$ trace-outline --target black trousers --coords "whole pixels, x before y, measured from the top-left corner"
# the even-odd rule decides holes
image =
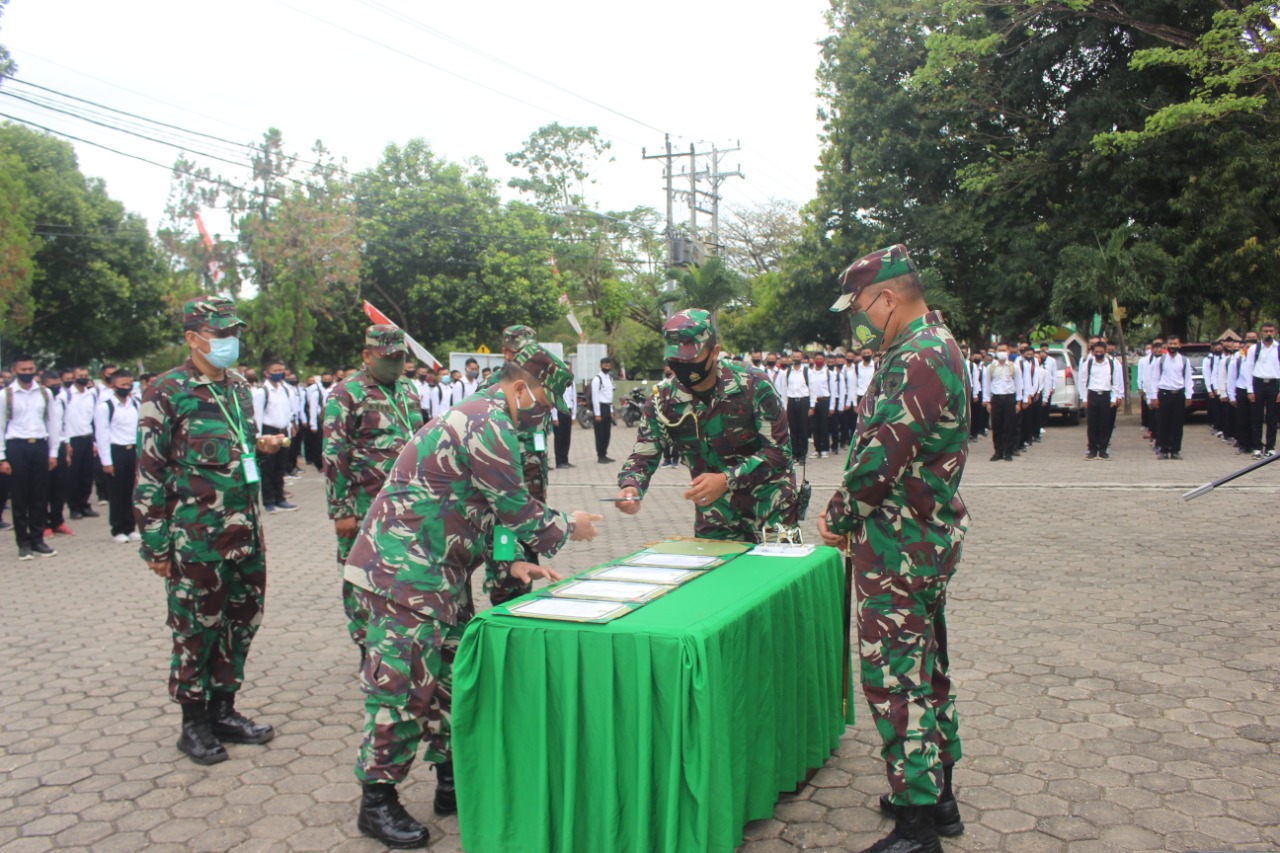
[[[1020,439],[1016,394],[1003,394],[1001,395],[992,395],[991,426],[995,453],[1008,458],[1018,446]]]
[[[288,448],[284,448],[273,454],[258,453],[257,458],[261,481],[263,503],[264,507],[273,506],[284,501],[284,479],[288,462]],[[262,426],[263,435],[279,435],[287,433],[286,429]]]
[[[844,432],[843,428],[845,412],[836,408],[839,403],[833,400],[828,418],[828,446],[832,451],[838,450],[841,445]]]
[[[1037,411],[1037,421],[1036,426],[1038,435],[1038,430],[1046,429],[1048,425],[1050,413],[1050,398],[1047,394],[1045,399],[1040,402]]]
[[[787,407],[788,423],[794,463],[798,464],[806,459],[808,450],[808,415],[809,401],[807,397],[788,398]]]
[[[1030,444],[1038,428],[1039,408],[1039,399],[1034,399],[1029,403],[1024,403],[1023,409],[1020,415],[1020,438],[1021,444]]]
[[[1271,380],[1254,378],[1253,385],[1255,400],[1251,407],[1252,411],[1252,448],[1257,449],[1274,450],[1276,445],[1277,424],[1280,419],[1280,406],[1277,402],[1277,396],[1280,392],[1280,380]],[[1265,422],[1266,429],[1264,444],[1263,426]]]
[[[1253,444],[1252,413],[1253,406],[1248,399],[1248,393],[1246,389],[1236,387],[1235,421],[1234,429],[1237,446],[1240,450],[1249,451],[1255,449]]]
[[[1112,397],[1110,392],[1088,391],[1088,405],[1086,412],[1088,451],[1093,452],[1100,452],[1107,449],[1110,443],[1114,421],[1114,411],[1111,405]]]
[[[65,524],[64,508],[67,502],[67,488],[69,469],[67,458],[67,443],[63,442],[59,447],[56,469],[50,473],[48,495],[47,528],[56,528]]]
[[[287,456],[286,469],[286,473],[290,473],[297,470],[301,453],[307,432],[306,427],[300,427],[298,434],[294,438],[290,446],[283,451]]]
[[[113,469],[114,473],[108,477],[109,508],[110,535],[129,534],[135,531],[135,520],[133,510],[133,496],[136,480],[137,453],[134,445],[119,445],[113,444],[110,449]]]
[[[15,538],[19,547],[33,547],[43,540],[43,533],[47,526],[49,467],[48,443],[46,439],[9,439],[6,443],[6,458],[12,469],[10,480],[10,492]]]
[[[971,406],[971,437],[976,437],[989,428],[990,416],[981,400],[981,396],[973,399]]]
[[[304,459],[318,471],[322,470],[323,463],[322,452],[322,431],[318,429],[311,429],[307,427],[303,435]]]
[[[95,457],[93,452],[94,438],[92,434],[71,437],[70,444],[72,457],[67,474],[67,489],[66,494],[67,504],[71,512],[81,512],[90,508],[94,479],[94,465]]]
[[[612,419],[612,405],[600,403],[599,407],[600,413],[599,419],[593,423],[596,449],[598,460],[607,457],[611,437]]]
[[[829,433],[830,397],[816,398],[814,409],[814,429],[813,433],[815,448],[820,454],[829,451]]]
[[[554,448],[555,464],[559,466],[569,464],[569,455],[574,422],[572,415],[567,415],[563,413],[558,413],[556,422],[554,426]]]
[[[1154,428],[1150,414],[1150,408],[1144,394],[1141,399],[1141,426],[1149,431],[1154,432]]]
[[[1158,393],[1159,406],[1156,412],[1158,425],[1157,445],[1162,453],[1180,453],[1185,419],[1185,391],[1161,389]]]

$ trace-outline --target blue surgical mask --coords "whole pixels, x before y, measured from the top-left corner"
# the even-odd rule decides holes
[[[285,374],[282,372],[276,372],[268,374],[268,379],[273,382],[277,383],[281,382],[284,378]]]
[[[240,352],[240,338],[232,337],[230,338],[204,338],[210,342],[210,351],[205,357],[214,368],[223,369],[230,367],[237,362]]]
[[[439,378],[440,384],[446,385],[451,385],[452,379],[451,377],[446,375]]]

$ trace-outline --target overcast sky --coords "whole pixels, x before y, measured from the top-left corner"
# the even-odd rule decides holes
[[[723,167],[741,167],[747,178],[725,183],[725,203],[750,206],[775,196],[803,203],[812,197],[819,146],[815,73],[825,0],[738,3],[691,0],[620,4],[581,0],[410,3],[406,0],[228,0],[202,4],[161,0],[12,0],[0,23],[0,38],[19,65],[18,79],[194,130],[248,143],[269,126],[280,127],[289,150],[305,153],[318,138],[356,170],[373,165],[386,144],[423,136],[439,154],[457,160],[479,155],[503,183],[515,173],[503,157],[544,123],[595,125],[611,143],[614,162],[600,167],[592,194],[602,210],[664,205],[661,163],[641,160],[641,147],[660,152],[667,131],[678,148],[742,145]],[[167,171],[76,142],[82,171],[105,179],[110,194],[157,226],[170,185]],[[178,151],[2,96],[1,112],[168,165]],[[241,182],[248,172],[208,160],[214,172]],[[5,90],[24,94],[24,87],[6,83]]]

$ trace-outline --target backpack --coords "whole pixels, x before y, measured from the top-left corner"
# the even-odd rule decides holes
[[[5,400],[6,423],[12,420],[13,414],[12,386],[4,386]],[[46,408],[45,413],[47,417],[48,408],[51,399],[48,389],[43,386],[39,386]]]

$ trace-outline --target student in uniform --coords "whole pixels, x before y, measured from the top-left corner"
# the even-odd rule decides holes
[[[64,392],[66,407],[64,421],[68,438],[67,501],[71,520],[99,517],[91,505],[96,457],[93,451],[94,443],[94,417],[99,395],[97,389],[92,386],[88,371],[84,366],[76,366],[73,370],[73,384],[70,390]]]
[[[260,439],[267,436],[282,436],[290,439],[293,425],[293,405],[291,396],[286,388],[284,365],[280,360],[264,363],[264,380],[261,386],[252,390],[255,421],[258,428],[256,438]],[[277,452],[258,451],[257,458],[261,481],[263,507],[267,513],[296,510],[297,506],[287,501],[284,494],[284,482],[288,460],[288,447],[284,446]]]
[[[802,354],[798,349],[791,353],[791,366],[780,379],[786,400],[789,432],[791,442],[793,459],[796,465],[805,463],[808,451],[808,422],[811,405],[811,395],[809,381],[809,368],[802,363]]]
[[[1029,344],[1022,344],[1020,351],[1020,357],[1017,365],[1021,373],[1023,407],[1020,413],[1020,447],[1024,450],[1029,449],[1033,442],[1039,439],[1038,428],[1039,412],[1044,390],[1044,373]]]
[[[990,415],[994,449],[994,453],[990,461],[1012,461],[1020,440],[1019,416],[1023,405],[1022,371],[1016,365],[1009,363],[1009,346],[1005,343],[999,343],[996,349],[996,360],[986,367],[983,385],[983,403]]]
[[[832,378],[830,370],[826,366],[825,352],[817,352],[813,358],[813,365],[809,370],[808,382],[810,393],[810,408],[809,417],[812,423],[812,432],[819,459],[827,458],[829,450],[829,429],[828,425],[832,394]]]
[[[36,380],[36,366],[32,356],[22,354],[15,358],[13,364],[14,382],[3,389],[3,397],[0,401],[0,434],[4,440],[0,453],[0,474],[9,475],[14,529],[20,560],[31,560],[34,556],[51,557],[58,553],[44,541],[47,518],[49,475],[56,467],[60,440],[54,395]]]
[[[612,412],[614,397],[614,384],[611,377],[612,365],[611,359],[607,357],[600,361],[600,371],[591,381],[591,404],[594,421],[595,443],[599,463],[603,464],[615,462],[607,454],[611,438]]]
[[[973,442],[988,431],[989,414],[983,402],[984,369],[982,352],[973,352],[970,358],[969,365],[969,375],[971,402],[971,419],[970,437]]]
[[[120,369],[113,374],[108,392],[101,395],[95,414],[95,439],[100,460],[108,480],[110,534],[115,543],[140,542],[140,535],[136,530],[133,508],[133,499],[136,482],[137,450],[136,446],[139,416],[139,402],[133,397],[134,384],[132,374],[126,369]]]
[[[1049,352],[1049,347],[1048,343],[1041,343],[1038,355],[1041,369],[1044,375],[1043,381],[1044,385],[1040,409],[1038,414],[1037,437],[1044,437],[1048,424],[1052,399],[1057,387],[1057,361]]]
[[[57,466],[50,472],[47,517],[44,537],[48,539],[55,535],[73,535],[73,531],[66,525],[64,513],[67,500],[68,463],[68,448],[66,426],[66,407],[67,401],[60,371],[49,370],[42,373],[42,382],[51,395],[60,442],[57,451]]]
[[[1119,361],[1107,355],[1106,343],[1097,339],[1092,346],[1092,351],[1079,371],[1079,386],[1085,395],[1084,405],[1086,413],[1088,444],[1085,460],[1110,460],[1109,447],[1114,423],[1113,415],[1124,395],[1123,368]]]
[[[1280,420],[1280,345],[1276,338],[1276,324],[1268,322],[1261,325],[1261,341],[1255,344],[1242,364],[1251,412],[1251,443],[1254,458],[1275,456],[1277,425]]]
[[[1156,418],[1159,432],[1157,438],[1158,458],[1180,460],[1186,408],[1190,405],[1193,391],[1192,373],[1190,361],[1180,354],[1180,339],[1176,336],[1169,336],[1164,355],[1151,362],[1147,371],[1148,379],[1147,393]]]
[[[559,407],[553,407],[551,412],[554,434],[554,447],[555,465],[556,469],[576,467],[569,461],[569,455],[574,422],[574,416],[577,410],[577,390],[574,383],[570,382],[563,394],[563,410]]]

